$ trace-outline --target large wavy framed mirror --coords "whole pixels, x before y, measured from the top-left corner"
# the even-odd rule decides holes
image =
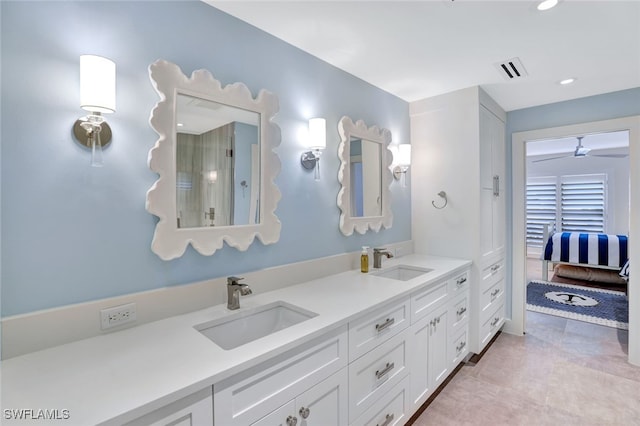
[[[340,231],[347,236],[351,235],[354,231],[363,234],[370,229],[377,232],[383,227],[389,229],[392,225],[393,217],[391,209],[391,193],[389,188],[392,181],[392,174],[389,169],[392,159],[388,147],[391,141],[391,134],[389,130],[381,129],[376,126],[368,127],[361,119],[354,123],[351,118],[345,116],[339,121],[338,128],[341,139],[338,149],[338,155],[341,161],[338,176],[341,187],[337,199],[337,204],[341,211],[340,220]]]
[[[263,89],[255,99],[245,84],[235,83],[223,87],[208,70],[196,70],[188,78],[177,65],[163,60],[158,60],[149,66],[150,79],[160,98],[151,113],[150,124],[159,136],[148,157],[149,167],[160,176],[147,193],[146,210],[159,218],[152,241],[152,251],[165,261],[182,256],[190,243],[202,255],[211,255],[225,243],[244,252],[256,238],[264,244],[276,243],[280,237],[281,224],[275,213],[281,195],[274,181],[280,170],[280,162],[273,149],[280,144],[280,129],[272,120],[279,108],[277,96]]]

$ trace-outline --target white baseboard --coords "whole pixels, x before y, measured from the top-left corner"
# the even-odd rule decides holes
[[[189,284],[163,288],[34,312],[3,318],[1,339],[2,359],[9,358],[67,343],[112,332],[177,315],[183,314],[226,302],[226,276]],[[273,267],[242,275],[255,293],[262,293],[349,270],[359,268],[360,264],[360,251]],[[101,330],[100,310],[129,303],[135,303],[137,318],[135,322],[105,331]],[[406,241],[384,245],[391,251],[402,255],[413,254],[413,241]]]

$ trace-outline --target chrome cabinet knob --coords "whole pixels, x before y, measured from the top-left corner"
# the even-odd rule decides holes
[[[296,426],[297,424],[297,417],[293,416],[288,416],[286,420],[286,422],[287,426]]]
[[[310,409],[307,407],[301,407],[299,411],[299,415],[304,419],[306,419],[309,417],[310,413]]]

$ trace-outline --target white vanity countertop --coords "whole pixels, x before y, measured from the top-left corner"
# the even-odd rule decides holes
[[[264,293],[240,297],[241,310],[230,311],[221,305],[40,351],[2,361],[2,424],[19,424],[6,422],[4,409],[30,409],[69,410],[69,425],[122,424],[211,385],[347,323],[352,319],[441,279],[446,275],[454,274],[471,265],[471,261],[420,255],[409,255],[396,259],[385,260],[383,270],[399,264],[429,268],[433,271],[408,281],[389,280],[359,271],[350,271]],[[319,314],[313,318],[231,350],[223,350],[195,329],[196,325],[269,303],[275,301],[284,301]]]

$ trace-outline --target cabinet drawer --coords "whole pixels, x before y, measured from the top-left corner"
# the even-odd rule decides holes
[[[504,296],[504,285],[505,281],[504,279],[500,279],[484,290],[480,296],[480,311],[481,313],[480,318],[483,319],[494,309],[494,307],[503,302]]]
[[[480,288],[481,292],[492,286],[494,283],[504,278],[504,260],[505,259],[501,258],[483,269],[481,273],[481,279]]]
[[[496,333],[500,329],[504,322],[504,305],[500,304],[494,311],[490,311],[491,314],[488,317],[482,324],[480,328],[480,334],[479,338],[481,347],[484,347]]]
[[[347,331],[345,326],[322,338],[317,339],[271,360],[256,366],[214,385],[214,419],[216,425],[248,425],[263,417],[347,365]]]
[[[427,315],[443,301],[447,299],[448,293],[448,282],[444,281],[432,285],[425,289],[418,292],[411,296],[411,322],[412,324],[421,318]]]
[[[451,329],[453,334],[457,333],[458,330],[468,323],[469,315],[469,301],[468,292],[463,293],[465,294],[460,294],[457,298],[452,301],[450,306],[452,307],[450,311],[449,320]]]
[[[408,374],[407,361],[408,352],[407,348],[406,329],[370,352],[364,355],[349,365],[349,418],[351,423],[368,409],[380,398],[388,392]]]
[[[409,311],[410,303],[408,298],[403,301],[393,304],[357,319],[349,323],[349,361],[353,361],[396,334],[407,328],[409,321]]]
[[[454,336],[449,345],[449,358],[451,362],[450,367],[452,371],[466,356],[469,352],[468,335],[468,326],[461,329],[458,334]]]
[[[351,426],[389,426],[404,425],[409,418],[409,377],[407,376],[390,391],[380,398],[376,404],[364,412]]]
[[[466,271],[462,273],[455,276],[449,280],[449,292],[454,298],[458,294],[460,294],[468,289],[470,280],[469,271]]]

